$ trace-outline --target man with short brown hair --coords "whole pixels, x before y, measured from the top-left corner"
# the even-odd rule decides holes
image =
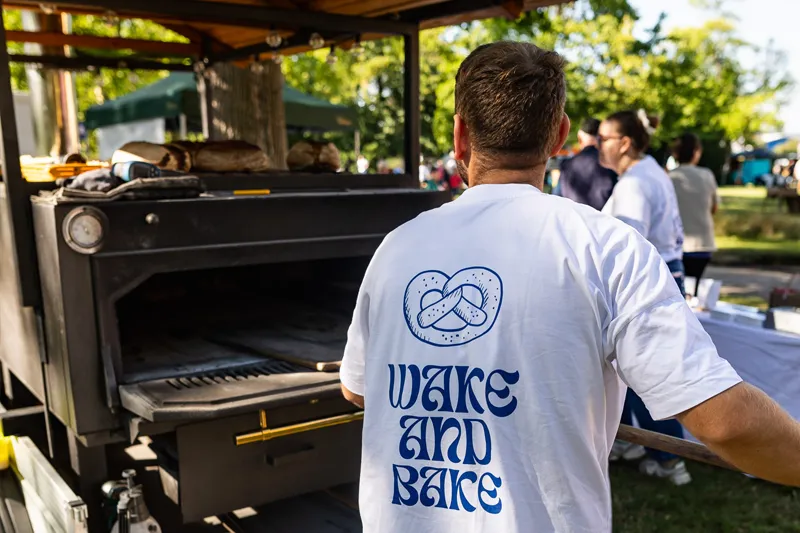
[[[626,382],[641,396],[655,419],[676,417],[727,461],[768,480],[800,485],[800,427],[760,391],[744,384],[717,351],[683,299],[662,258],[635,230],[591,208],[541,193],[547,158],[559,152],[570,127],[564,111],[565,82],[561,57],[530,44],[497,43],[477,49],[465,60],[456,78],[455,156],[470,187],[455,201],[423,214],[392,232],[375,253],[359,292],[340,373],[344,397],[365,408],[360,499],[364,533],[607,533],[612,530],[608,456],[619,423]],[[430,239],[430,226],[449,236],[447,240]]]
[[[557,145],[560,149],[569,130],[569,121],[564,112],[566,97],[566,81],[563,73],[564,61],[557,53],[523,43],[501,42],[478,47],[461,65],[456,76],[455,103],[456,117],[455,136],[461,135],[465,125],[473,125],[470,140],[477,157],[473,163],[476,168],[493,173],[498,171],[526,169],[544,165],[552,155],[551,148]],[[460,175],[466,180],[467,174],[463,160],[459,160]],[[475,186],[488,177],[479,171],[476,176]]]

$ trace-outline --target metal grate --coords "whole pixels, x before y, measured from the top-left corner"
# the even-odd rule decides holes
[[[228,368],[191,376],[167,379],[166,383],[177,390],[189,389],[241,381],[277,374],[285,374],[301,372],[308,372],[307,368],[283,361],[273,360],[252,365]]]

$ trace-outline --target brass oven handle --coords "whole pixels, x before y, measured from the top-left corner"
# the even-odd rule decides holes
[[[267,428],[265,414],[261,413],[262,425],[262,429],[254,432],[235,436],[235,440],[236,446],[240,446],[260,442],[266,441],[290,435],[344,424],[361,420],[363,420],[364,412],[359,412],[335,416],[323,419],[306,422],[275,428]]]

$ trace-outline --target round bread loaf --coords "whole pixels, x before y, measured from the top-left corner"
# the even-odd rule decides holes
[[[287,156],[287,165],[289,169],[295,171],[318,172],[337,172],[341,166],[340,154],[334,143],[309,140],[302,140],[293,145]]]

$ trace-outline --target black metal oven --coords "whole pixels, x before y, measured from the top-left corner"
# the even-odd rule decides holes
[[[33,208],[42,287],[50,410],[85,444],[121,435],[128,439],[147,434],[162,460],[165,482],[188,522],[232,509],[356,480],[360,450],[360,414],[340,397],[338,367],[358,287],[372,253],[387,233],[419,213],[446,202],[447,194],[402,187],[278,191],[267,195],[242,196],[213,193],[200,198],[87,203],[34,199]],[[91,242],[82,242],[82,231],[92,235]]]

